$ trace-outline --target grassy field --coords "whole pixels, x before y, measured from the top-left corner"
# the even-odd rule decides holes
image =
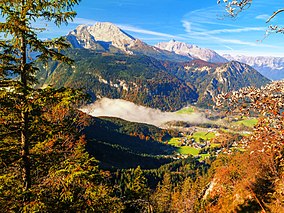
[[[177,151],[181,154],[190,154],[196,156],[194,155],[198,155],[199,151],[199,149],[188,146],[181,146],[181,138],[175,137],[173,139],[172,137],[168,143],[170,145],[177,147],[178,149]],[[189,136],[189,138],[195,138],[193,139],[197,142],[200,142],[200,139],[202,139],[205,141],[209,140],[215,137],[215,133],[213,132],[209,132],[197,131],[199,132],[195,132],[192,136]],[[219,144],[214,144],[211,146],[219,146]]]
[[[202,161],[206,158],[210,157],[210,154],[201,154],[200,162],[201,161]]]
[[[191,137],[192,138],[194,138],[196,142],[200,142],[200,139],[206,140],[204,141],[210,140],[215,137],[215,133],[213,132],[209,132],[197,131],[199,132],[195,132]]]
[[[170,145],[177,147],[179,147],[181,143],[180,138],[171,138],[169,142],[167,143]]]
[[[194,147],[185,146],[181,146],[183,147],[179,147],[177,151],[181,154],[187,155],[191,154],[191,155],[195,156],[199,154],[199,149],[193,148]]]
[[[234,124],[248,126],[246,127],[251,127],[252,128],[253,127],[257,124],[258,120],[254,118],[252,119],[246,119],[235,122],[234,123]]]
[[[189,138],[195,138],[193,139],[197,142],[200,142],[200,139],[206,140],[204,141],[210,140],[215,137],[215,133],[213,132],[209,132],[197,131],[199,132],[195,132],[192,136],[189,136]],[[172,137],[168,143],[170,145],[178,147],[181,145],[181,138],[175,137],[173,139]]]
[[[177,152],[184,155],[191,155],[195,156],[199,155],[199,153],[200,149],[189,146],[181,146],[181,138],[175,137],[174,138],[170,138],[172,139],[167,143],[170,145],[177,147]],[[195,132],[192,136],[188,136],[188,138],[195,138],[193,139],[197,142],[200,142],[200,139],[203,139],[205,141],[210,140],[215,137],[215,133],[214,132],[210,132],[198,131],[199,132]],[[204,160],[206,158],[210,156],[209,154],[201,154],[201,156],[200,160]],[[215,147],[220,146],[220,144],[213,144],[210,146]]]
[[[190,114],[194,112],[194,109],[191,107],[188,107],[184,108],[176,112],[178,114]]]
[[[186,146],[180,146],[181,142],[180,143],[180,138],[173,138],[167,143],[170,145],[174,146],[178,148],[177,151],[178,153],[188,155],[190,154],[195,156],[198,155],[199,151],[200,150],[192,147]]]

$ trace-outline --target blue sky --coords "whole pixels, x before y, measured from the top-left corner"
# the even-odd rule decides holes
[[[268,26],[265,21],[273,12],[279,8],[284,7],[284,3],[281,4],[279,0],[254,0],[250,8],[242,13],[235,19],[225,16],[225,12],[224,5],[217,5],[217,0],[82,0],[79,6],[76,6],[77,16],[73,23],[58,29],[49,24],[49,31],[42,36],[51,37],[67,34],[70,30],[75,28],[79,24],[86,24],[93,25],[96,21],[105,22],[111,22],[116,24],[125,31],[131,35],[142,40],[147,43],[152,45],[162,41],[168,41],[171,39],[197,45],[201,47],[210,48],[215,50],[220,53],[256,55],[284,56],[284,34],[273,34],[266,37],[266,30]],[[284,24],[284,14],[280,14],[269,24]]]

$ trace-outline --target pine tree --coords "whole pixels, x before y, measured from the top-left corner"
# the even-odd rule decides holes
[[[43,41],[38,38],[38,33],[44,29],[35,29],[32,24],[38,19],[46,21],[52,21],[58,26],[73,19],[76,14],[72,9],[81,0],[2,0],[0,6],[1,15],[6,21],[0,24],[0,35],[2,39],[0,43],[0,148],[0,204],[2,212],[77,212],[81,211],[92,212],[120,212],[124,208],[119,199],[114,196],[111,187],[108,187],[108,176],[103,174],[98,168],[96,160],[88,155],[85,149],[85,140],[81,133],[82,128],[88,124],[88,116],[77,110],[86,96],[80,91],[66,88],[54,89],[49,87],[42,89],[33,88],[35,81],[34,75],[37,70],[38,60],[47,63],[51,60],[57,60],[68,63],[72,61],[60,53],[61,49],[68,46],[63,38],[55,39],[48,41]],[[36,59],[30,57],[31,53],[36,53]]]
[[[149,212],[151,211],[151,207],[149,202],[149,198],[150,190],[147,184],[147,180],[140,166],[136,167],[138,168],[133,169],[123,170],[117,173],[116,182],[117,192],[116,192],[121,199],[124,205],[124,212]]]
[[[38,34],[45,29],[38,29],[33,27],[33,23],[38,19],[54,22],[58,26],[71,20],[76,14],[72,9],[75,5],[79,3],[79,0],[59,0],[55,1],[51,0],[2,0],[0,6],[1,15],[6,21],[0,23],[0,31],[2,38],[0,42],[0,75],[1,97],[1,136],[5,135],[5,137],[9,136],[15,138],[21,145],[20,151],[21,155],[21,161],[23,188],[24,191],[28,191],[32,186],[31,177],[30,153],[31,135],[31,118],[33,107],[31,104],[35,91],[31,87],[35,80],[33,75],[37,69],[34,64],[34,60],[28,58],[30,52],[39,52],[38,59],[47,61],[50,57],[54,60],[68,61],[69,60],[58,51],[67,45],[62,38],[56,39],[49,41],[43,41],[38,38]]]
[[[165,173],[163,179],[162,183],[159,183],[157,187],[155,192],[153,194],[151,199],[154,207],[154,211],[157,212],[170,212],[171,203],[172,195],[172,191],[171,174],[169,173]]]

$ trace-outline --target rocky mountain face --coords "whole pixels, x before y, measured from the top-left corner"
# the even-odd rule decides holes
[[[190,58],[200,59],[204,61],[215,63],[224,63],[228,62],[228,60],[212,50],[198,47],[198,46],[172,40],[168,42],[162,42],[155,45],[157,47],[161,49],[176,53],[177,54],[189,57]]]
[[[240,55],[236,56],[232,56],[227,54],[226,55],[222,55],[226,58],[231,61],[234,60],[244,63],[245,63],[251,66],[258,71],[263,75],[268,78],[272,80],[279,80],[284,78],[284,57],[272,57],[258,56],[254,57],[250,56],[244,56]]]
[[[135,45],[136,39],[127,34],[114,25],[110,23],[96,23],[94,26],[80,25],[74,30],[70,32],[67,36],[67,38],[70,42],[74,48],[81,48],[97,50],[109,50],[110,46],[119,50],[126,53],[133,54],[133,52],[129,51],[127,47]]]
[[[199,95],[197,105],[205,107],[212,104],[214,100],[217,95],[223,92],[225,93],[230,91],[237,90],[243,87],[251,86],[260,87],[270,82],[270,80],[263,76],[257,71],[251,67],[245,64],[236,61],[232,61],[224,64],[218,64],[210,63],[199,60],[194,60],[187,63],[165,64],[166,67],[176,76],[187,83],[193,84],[196,88]]]
[[[79,25],[76,29],[72,31],[67,35],[67,39],[71,44],[73,48],[81,48],[99,51],[99,52],[118,53],[122,53],[132,55],[145,55],[153,57],[157,59],[165,60],[180,61],[188,61],[192,59],[192,57],[188,57],[176,54],[175,53],[160,49],[156,47],[148,45],[140,40],[133,37],[125,32],[115,25],[111,23],[105,22],[99,22],[92,26],[83,25]]]

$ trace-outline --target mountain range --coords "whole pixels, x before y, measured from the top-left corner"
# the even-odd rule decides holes
[[[141,54],[153,57],[159,60],[166,60],[184,62],[196,59],[200,59],[204,61],[215,63],[225,63],[229,61],[238,61],[250,65],[266,77],[273,80],[278,80],[284,78],[284,58],[280,57],[250,56],[244,56],[240,55],[234,56],[226,54],[225,55],[221,55],[214,51],[209,49],[199,47],[195,45],[173,40],[166,42],[162,42],[152,46],[128,34],[112,23],[106,22],[97,22],[94,26],[80,25],[68,34],[67,37],[68,41],[72,44],[73,48],[81,48],[94,50],[98,52],[103,52],[141,55]]]
[[[149,45],[141,41],[126,33],[112,23],[98,23],[93,26],[81,25],[67,35],[67,39],[71,44],[72,48],[66,50],[65,54],[76,62],[71,66],[51,61],[46,68],[46,64],[39,64],[40,70],[37,74],[37,78],[39,82],[38,86],[52,85],[56,87],[69,86],[67,87],[83,88],[92,96],[93,100],[104,97],[127,100],[137,104],[154,108],[158,108],[164,111],[174,111],[190,104],[196,103],[201,106],[207,106],[213,104],[215,98],[219,93],[231,91],[247,86],[255,86],[260,87],[270,81],[251,67],[243,63],[235,61],[227,62],[229,61],[215,52],[215,51],[175,41],[171,41],[167,43],[161,43],[154,46]]]
[[[268,78],[272,80],[279,80],[284,78],[284,57],[261,56],[247,56],[241,55],[233,56],[226,54],[227,55],[223,55],[223,57],[230,61],[233,60],[239,61],[247,64],[251,66],[257,70],[263,75]]]
[[[173,53],[173,52],[162,50],[154,46],[149,45],[145,43],[140,40],[133,37],[122,30],[115,25],[111,23],[105,22],[101,23],[99,22],[92,26],[84,25],[80,25],[74,30],[70,32],[67,36],[67,40],[71,43],[72,47],[77,48],[82,48],[87,49],[94,50],[98,52],[121,53],[132,55],[141,55],[141,54],[163,60],[186,61],[190,60],[192,58]]]
[[[166,70],[162,63],[158,60],[149,56],[141,55],[116,54],[108,53],[99,53],[95,51],[87,49],[69,49],[64,53],[69,57],[73,59],[76,63],[72,66],[51,61],[48,65],[48,69],[46,69],[45,64],[39,64],[40,70],[37,74],[38,86],[52,85],[58,88],[63,86],[67,87],[84,88],[86,92],[90,94],[94,100],[103,97],[128,100],[137,104],[154,108],[158,108],[164,111],[174,111],[188,104],[196,102],[198,95],[193,85],[187,84]]]
[[[163,50],[165,50],[176,53],[176,54],[186,56],[190,58],[200,59],[204,61],[215,63],[225,63],[229,61],[214,51],[209,49],[203,48],[198,47],[198,46],[172,40],[168,42],[162,42],[155,45],[157,47]]]
[[[254,68],[264,76],[272,80],[280,80],[284,78],[284,57],[260,56],[249,56],[239,55],[233,56],[228,54],[220,55],[216,52],[212,50],[204,48],[201,48],[195,45],[189,44],[183,42],[179,42],[174,40],[167,42],[162,42],[155,45],[157,47],[163,50],[165,50],[181,55],[186,56],[190,58],[200,59],[207,62],[218,63],[225,63],[231,61],[236,61],[244,63]]]

